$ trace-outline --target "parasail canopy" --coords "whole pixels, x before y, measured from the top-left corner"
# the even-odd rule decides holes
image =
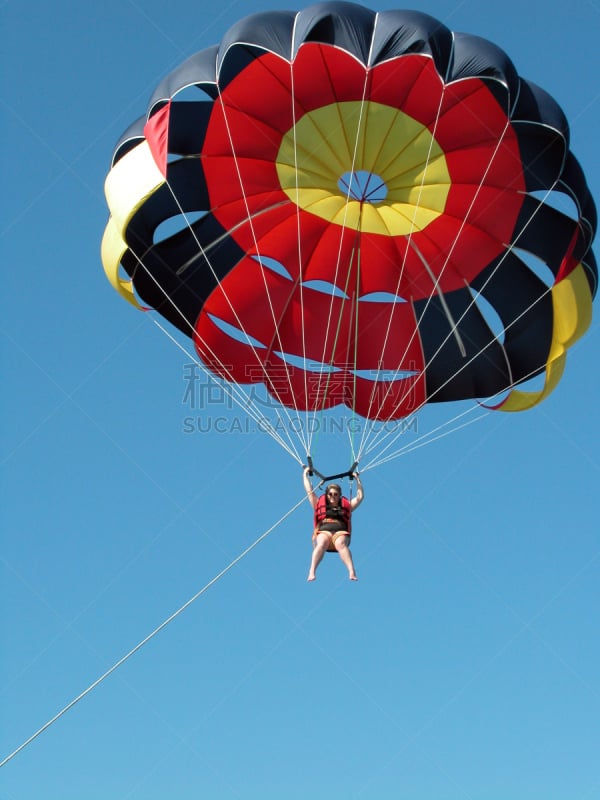
[[[484,38],[453,32],[428,15],[410,11],[375,12],[354,4],[331,1],[296,12],[268,12],[247,17],[228,31],[219,45],[193,55],[159,84],[144,115],[117,143],[105,188],[110,214],[102,246],[103,263],[111,283],[130,303],[154,309],[193,340],[200,359],[212,373],[237,384],[262,383],[282,406],[315,411],[343,404],[370,420],[402,419],[428,402],[501,397],[490,404],[508,412],[533,407],[555,387],[563,372],[567,350],[589,326],[598,274],[591,247],[597,216],[582,170],[569,149],[569,126],[559,106],[546,92],[520,76],[506,54]],[[545,377],[535,391],[523,391],[519,385],[540,374]]]

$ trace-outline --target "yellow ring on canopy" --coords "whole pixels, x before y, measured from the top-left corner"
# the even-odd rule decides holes
[[[129,222],[136,212],[165,182],[165,178],[157,166],[147,141],[143,141],[132,149],[113,166],[105,181],[105,194],[111,214],[102,240],[101,255],[105,272],[110,282],[118,293],[137,308],[142,308],[135,297],[132,281],[120,276],[120,263],[129,246],[126,242],[126,232]]]
[[[555,284],[551,290],[554,318],[552,342],[545,369],[545,377],[543,389],[534,392],[518,390],[512,390],[501,404],[495,408],[502,411],[516,412],[530,409],[542,402],[557,386],[562,376],[566,363],[567,351],[585,332],[591,324],[592,314],[592,295],[582,263],[578,266],[565,278]]]
[[[451,184],[451,180],[444,152],[429,130],[419,122],[398,109],[375,102],[352,101],[330,104],[304,114],[283,137],[276,160],[277,171],[281,187],[290,199],[301,208],[330,222],[365,232],[393,236],[406,235],[423,230],[443,213]],[[385,186],[385,197],[377,200],[353,199],[338,183],[343,176],[360,172],[371,174]]]

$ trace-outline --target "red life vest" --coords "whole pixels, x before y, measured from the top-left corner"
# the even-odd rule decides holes
[[[329,518],[327,512],[327,498],[324,493],[318,500],[314,512],[314,525],[316,530],[318,528],[320,523],[326,519]],[[351,508],[350,501],[345,497],[341,497],[341,517],[339,517],[344,524],[349,535],[351,532]]]

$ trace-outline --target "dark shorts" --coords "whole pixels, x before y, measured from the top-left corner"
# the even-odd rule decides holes
[[[350,540],[350,536],[346,529],[345,525],[340,520],[333,520],[329,521],[325,521],[321,522],[313,534],[313,542],[315,541],[318,533],[327,533],[331,535],[331,540],[327,550],[330,552],[336,552],[335,543],[336,539],[341,535],[346,535],[348,538],[348,543]]]
[[[325,521],[320,523],[318,530],[321,532],[337,533],[338,532],[345,531],[345,525],[340,521]]]

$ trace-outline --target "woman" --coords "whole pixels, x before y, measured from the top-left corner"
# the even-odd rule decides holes
[[[342,561],[348,570],[350,580],[356,581],[357,577],[349,547],[351,535],[351,515],[362,501],[364,496],[363,488],[358,473],[353,473],[352,477],[356,479],[357,485],[357,495],[351,500],[342,496],[340,485],[330,484],[323,495],[317,498],[310,480],[310,467],[305,467],[303,475],[304,485],[308,499],[313,508],[315,525],[313,536],[313,552],[307,580],[313,582],[316,578],[316,571],[326,551],[338,552]]]

